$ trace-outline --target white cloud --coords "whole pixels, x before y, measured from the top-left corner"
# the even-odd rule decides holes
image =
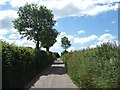
[[[77,1],[71,0],[20,0],[20,2],[19,4],[17,0],[4,0],[4,1],[2,0],[0,3],[4,4],[6,4],[4,3],[8,1],[12,6],[13,7],[18,7],[22,6],[27,2],[31,4],[32,3],[37,3],[39,5],[44,5],[48,7],[48,8],[53,10],[53,14],[54,13],[56,18],[59,18],[71,16],[77,16],[90,15],[90,16],[99,14],[100,13],[105,12],[111,10],[116,10],[118,8],[118,4],[119,0],[75,0]],[[111,3],[115,3],[115,5],[113,4]]]
[[[12,34],[7,38],[12,39],[17,39],[15,38],[20,39],[21,35],[20,37],[20,34],[18,34],[14,33],[16,34]]]
[[[118,46],[118,40],[112,40],[116,38],[116,36],[114,36],[108,33],[106,33],[98,37],[98,41],[94,42],[93,44],[88,47],[91,48],[96,48],[96,47],[101,45],[101,44],[109,42],[112,43],[116,43]],[[82,47],[79,48],[81,49],[86,49],[87,47],[86,46],[82,46]]]
[[[98,46],[95,44],[91,45],[90,44],[89,48],[96,48]]]
[[[0,4],[3,5],[7,2],[10,2],[12,0],[0,0]]]
[[[10,38],[6,38],[4,35],[0,35],[0,40],[2,40],[8,42],[9,44],[13,44],[12,43],[18,46],[22,46],[31,47],[35,48],[35,43],[32,41],[27,40],[26,38],[20,39],[15,39],[17,40],[13,39],[12,39],[13,38],[17,38],[12,34],[11,37],[12,37],[11,39]],[[14,36],[13,37],[12,36],[12,35]]]
[[[50,46],[50,51],[55,52],[59,52],[59,55],[63,50],[61,46],[61,43],[56,42],[51,48]]]
[[[96,35],[91,35],[91,36],[80,38],[78,37],[74,38],[74,43],[77,43],[82,44],[90,42],[98,38],[97,37]]]
[[[9,31],[12,33],[18,34],[18,30],[13,28]]]
[[[68,48],[68,49],[66,50],[70,52],[75,50],[75,47],[72,46]]]
[[[4,29],[1,29],[0,31],[0,35],[4,35],[8,33],[8,30]]]
[[[78,34],[85,33],[85,31],[83,30],[81,30],[77,32],[80,33]]]
[[[16,36],[18,35],[14,34],[11,34],[9,37],[9,39],[13,39],[18,38]]]
[[[52,8],[52,9],[54,13],[57,18],[71,16],[81,16],[88,15],[93,16],[98,14],[104,12],[111,10],[116,10],[118,8],[118,4],[117,3],[114,5],[111,4],[116,1],[113,1],[113,0],[109,2],[107,0],[106,2],[102,0],[102,2],[99,0],[86,0],[82,1],[78,0],[80,1],[76,0],[78,1],[69,1],[63,8],[59,9],[57,7],[55,8],[56,7]],[[99,5],[99,4],[103,4],[104,5]]]
[[[96,46],[100,46],[101,44],[109,42],[112,43],[116,42],[116,43],[118,42],[114,40],[112,40],[116,38],[116,36],[114,36],[108,33],[106,33],[98,37],[99,42],[98,40],[98,42],[93,42],[95,43],[89,46],[91,48],[95,48]]]
[[[93,42],[95,43],[89,46],[91,48],[96,48],[96,47],[101,45],[101,44],[109,42],[110,43],[114,43],[118,46],[119,43],[118,40],[113,40],[114,37],[115,39],[115,36],[112,36],[113,38],[110,38],[106,40],[101,40],[97,42]],[[101,34],[101,36],[102,36],[102,35]]]
[[[70,40],[73,39],[74,37],[71,35],[66,34],[66,32],[61,32],[60,35],[59,35],[61,39],[62,37],[66,36],[68,38],[68,40]],[[60,40],[62,40],[60,39]]]
[[[9,29],[0,29],[0,35],[4,35],[4,36],[7,35],[8,36],[8,39],[14,39],[14,38],[17,38],[20,39],[21,36],[17,30],[13,28],[11,29],[10,27]],[[9,35],[9,36],[8,35]]]
[[[112,40],[108,41],[100,41],[96,42],[88,47],[92,48],[96,48],[96,47],[101,45],[101,44],[109,42],[110,43],[116,43],[117,47],[118,45],[118,40]]]
[[[40,5],[44,5],[48,7],[50,9],[52,9],[55,16],[55,18],[60,18],[72,16],[82,16],[91,15],[89,16],[97,15],[97,14],[111,10],[115,10],[118,9],[118,3],[113,4],[111,3],[118,2],[120,1],[118,0],[75,0],[77,1],[71,0],[20,0],[20,4],[18,1],[19,0],[0,0],[0,4],[5,5],[6,2],[9,2],[12,6],[13,7],[18,7],[23,6],[26,2],[31,3],[38,3]],[[28,41],[26,38],[17,40],[9,40],[12,39],[19,38],[20,36],[17,31],[18,30],[14,29],[11,21],[18,17],[17,12],[18,11],[12,10],[1,10],[0,13],[0,22],[2,22],[2,27],[0,27],[0,38],[5,40],[6,41],[10,43],[14,43],[19,46],[28,46],[35,47],[35,45],[32,41]],[[63,51],[62,47],[61,46],[61,38],[64,36],[68,37],[69,40],[74,44],[84,44],[98,39],[100,41],[96,43],[95,42],[95,45],[91,45],[91,47],[95,47],[95,46],[96,44],[100,44],[102,43],[110,40],[111,41],[116,37],[108,33],[102,35],[98,37],[99,36],[93,35],[86,37],[81,38],[79,37],[75,37],[71,35],[66,34],[65,32],[61,32],[59,36],[57,38],[57,42],[49,49],[52,51],[59,51],[59,52]],[[67,50],[73,50],[77,48],[73,46],[72,46]],[[4,36],[9,33],[11,35],[7,38]],[[82,30],[78,32],[79,34],[82,33],[86,33]],[[115,22],[116,21],[111,22],[114,24]],[[84,47],[86,46],[82,47],[80,48],[86,48]],[[107,30],[106,32],[108,32]]]
[[[108,33],[106,33],[100,36],[93,35],[86,37],[81,38],[72,36],[73,35],[68,35],[64,32],[61,32],[59,36],[57,37],[57,41],[50,49],[50,51],[59,52],[60,54],[63,50],[63,48],[61,46],[61,38],[64,36],[69,36],[70,41],[72,42],[72,45],[69,49],[68,47],[68,51],[72,51],[76,50],[76,46],[75,48],[74,44],[83,44],[88,43],[94,40],[99,40],[93,44],[89,46],[90,48],[94,48],[98,45],[102,45],[100,44],[110,41],[108,42],[112,42],[115,40],[112,40],[116,37]],[[88,46],[82,46],[78,49],[86,49],[87,47]]]
[[[17,18],[18,17],[17,12],[18,11],[12,10],[1,10],[0,13],[0,20],[2,20],[6,18],[6,17]]]
[[[23,6],[27,3],[31,4],[34,3],[36,4],[41,2],[41,0],[20,0],[20,4],[17,0],[11,0],[10,3],[12,6],[13,7],[18,7]]]
[[[88,47],[82,46],[78,49],[83,50],[81,49],[86,49]]]
[[[1,11],[0,12],[0,20],[1,24],[0,31],[0,35],[5,35],[9,34],[10,36],[9,35],[7,40],[5,37],[4,39],[10,42],[8,39],[10,39],[20,38],[20,34],[18,33],[16,29],[13,28],[13,26],[12,21],[16,18],[18,17],[17,12],[13,10],[3,10]]]
[[[109,32],[109,30],[104,30],[107,32]]]
[[[100,5],[95,5],[91,6],[87,9],[82,11],[82,14],[92,16],[96,15],[100,13],[105,12],[111,10],[116,10],[118,8],[118,4],[115,4],[115,6],[110,6],[113,4],[109,5],[111,4],[105,4],[107,5],[104,5],[100,6],[102,5],[98,6]]]
[[[10,43],[13,43],[18,46],[22,46],[35,48],[35,43],[26,39],[26,38],[22,39],[14,40],[9,40]]]
[[[72,42],[72,41],[74,37],[71,35],[66,34],[65,32],[61,32],[60,35],[58,35],[57,39],[56,37],[57,42],[50,48],[50,51],[59,52],[59,55],[63,50],[63,48],[61,46],[61,38],[65,36]],[[70,51],[72,50],[73,52],[74,49],[71,45],[71,47],[67,49]]]
[[[51,48],[50,46],[50,51],[57,52],[61,53],[62,52],[61,43],[61,38],[65,35],[67,34],[65,32],[61,32],[60,35],[58,35],[56,39],[57,41]]]
[[[113,41],[118,45],[116,46],[120,46],[120,41],[118,40]]]
[[[18,40],[16,43],[20,46],[32,47],[35,48],[35,43],[33,41],[27,40],[25,37],[24,39]]]
[[[114,22],[116,21],[112,21],[112,24],[116,23]]]
[[[117,37],[115,36],[114,36],[108,33],[106,33],[104,34],[100,36],[99,36],[98,40],[103,41],[109,41],[114,39],[115,38]]]
[[[18,17],[17,12],[13,10],[4,10],[0,11],[0,21],[1,23],[0,30],[4,31],[3,30],[5,31],[6,30],[10,31],[13,27],[12,21],[16,18]]]
[[[0,40],[3,40],[9,42],[9,38],[8,40],[5,36],[4,38],[4,35],[0,35]]]

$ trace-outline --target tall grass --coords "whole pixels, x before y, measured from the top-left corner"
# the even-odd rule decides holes
[[[52,63],[55,58],[54,54],[50,52],[41,51],[37,51],[31,48],[27,47],[21,47],[20,45],[20,47],[12,45],[2,41],[0,41],[0,42],[2,45],[2,88],[23,88],[26,84],[27,83],[40,72],[46,67]]]
[[[83,88],[120,88],[120,60],[118,59],[120,54],[120,48],[115,44],[109,43],[105,43],[93,49],[88,49],[80,51],[71,52],[60,57],[64,61],[67,71],[71,78],[78,87]]]

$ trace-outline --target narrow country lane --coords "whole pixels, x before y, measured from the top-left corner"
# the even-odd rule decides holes
[[[65,67],[62,61],[60,60],[55,60],[55,61],[52,65],[47,68],[36,77],[25,87],[28,88],[76,88],[78,87],[74,84],[73,83],[71,79],[69,77],[66,72]]]

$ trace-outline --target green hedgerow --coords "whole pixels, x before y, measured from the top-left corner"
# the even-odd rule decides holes
[[[36,51],[36,50],[29,47],[18,46],[20,47],[10,44],[9,44],[3,41],[0,41],[0,42],[2,45],[2,88],[23,88],[26,84],[27,83],[34,77],[39,73],[45,68],[51,64],[52,64],[53,60],[54,60],[52,55],[51,52],[48,53],[44,51],[38,51],[40,50]]]

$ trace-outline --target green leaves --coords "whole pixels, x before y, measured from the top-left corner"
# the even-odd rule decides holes
[[[48,52],[49,50],[49,49],[52,45],[53,47],[53,45],[56,41],[56,39],[59,33],[58,33],[56,29],[51,29],[47,28],[49,29],[43,30],[41,31],[41,35],[42,35],[40,39],[42,41],[41,46],[47,49]]]
[[[2,45],[2,72],[3,70],[2,75],[2,80],[3,80],[2,84],[2,88],[22,88],[34,77],[39,73],[45,68],[52,63],[55,57],[53,54],[54,53],[47,53],[43,51],[38,51],[37,49],[37,51],[29,47],[22,47],[22,46],[20,47],[8,44],[8,43],[1,41],[0,42]]]
[[[47,38],[51,37],[48,35],[47,34],[46,36],[46,31],[48,34],[49,32],[53,34],[49,34],[53,37],[55,37],[49,40],[53,43],[50,43],[50,46],[49,43],[45,43],[47,44],[47,47],[51,47],[55,42],[56,37],[57,33],[53,28],[53,25],[54,27],[56,21],[52,18],[54,18],[54,15],[53,15],[51,10],[46,8],[45,6],[39,6],[36,4],[27,4],[29,3],[25,4],[25,6],[19,8],[18,12],[17,12],[19,17],[13,21],[14,27],[14,28],[18,30],[18,31],[22,36],[23,37],[27,37],[28,40],[32,40],[36,41],[36,45],[38,50],[39,48],[39,42],[43,43],[43,44],[47,41],[41,40],[44,38],[42,37]],[[49,30],[52,30],[48,32],[47,30],[49,27]],[[44,33],[45,33],[45,34],[42,34]],[[44,35],[45,35],[44,37],[43,35]]]
[[[65,50],[71,46],[70,42],[67,37],[63,37],[61,40],[62,45],[61,45]]]

